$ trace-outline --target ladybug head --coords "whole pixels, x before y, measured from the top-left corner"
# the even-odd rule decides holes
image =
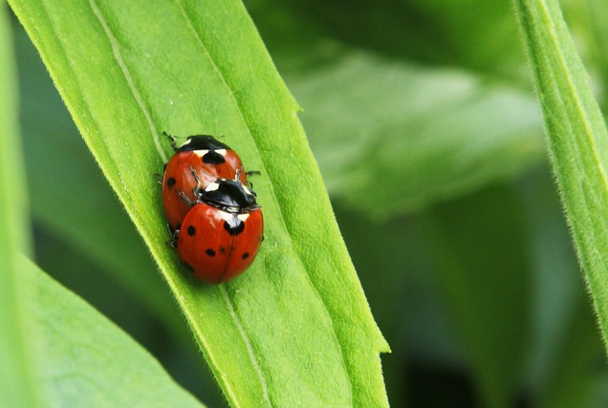
[[[220,149],[230,150],[230,147],[214,138],[213,136],[207,135],[195,135],[193,136],[189,136],[186,141],[183,145],[179,147],[178,152],[190,151],[201,150],[222,150]]]
[[[246,213],[254,209],[259,207],[256,200],[256,194],[246,186],[239,181],[226,179],[217,179],[216,181],[209,184],[199,194],[199,199],[208,204],[228,212],[235,213]]]

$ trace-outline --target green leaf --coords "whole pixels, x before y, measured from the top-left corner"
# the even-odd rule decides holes
[[[41,386],[46,407],[126,407],[130,406],[163,407],[171,406],[188,407],[203,407],[200,403],[175,383],[151,355],[117,327],[84,301],[54,281],[29,260],[21,256],[18,261],[18,270],[31,290],[26,310],[32,318],[37,380]]]
[[[18,138],[16,88],[14,70],[14,58],[12,54],[8,19],[4,2],[0,1],[0,79],[0,121],[2,128],[0,135],[0,360],[0,405],[8,407],[39,407],[38,389],[34,381],[31,357],[32,349],[30,330],[32,325],[28,318],[23,299],[29,293],[29,289],[18,272],[17,263],[17,251],[30,251],[29,233],[30,229],[27,214],[26,190],[20,142]]]
[[[388,61],[366,52],[343,51],[327,65],[286,76],[295,94],[304,106],[303,121],[311,135],[311,146],[315,152],[332,196],[346,200],[351,206],[375,215],[384,215],[421,209],[431,203],[471,192],[492,181],[512,178],[544,158],[544,145],[540,135],[540,122],[535,103],[527,94],[511,87],[492,85],[475,76],[453,69],[420,68],[404,62]]]
[[[544,114],[552,160],[579,258],[583,267],[598,315],[600,325],[605,341],[608,333],[608,211],[608,189],[606,169],[608,133],[599,108],[589,87],[587,74],[579,58],[562,16],[558,3],[554,0],[516,0],[517,12],[521,25],[535,77],[537,89]]]
[[[319,174],[296,116],[297,106],[283,85],[241,3],[234,1],[199,3],[189,1],[129,2],[91,0],[68,5],[58,0],[15,0],[10,3],[38,48],[81,133],[155,257],[215,375],[231,404],[239,406],[262,405],[292,406],[296,404],[378,406],[387,405],[378,352],[388,349],[374,322],[336,224]],[[187,277],[173,252],[164,243],[167,239],[160,199],[160,189],[152,174],[160,171],[170,152],[169,144],[159,136],[163,130],[180,135],[203,133],[226,135],[226,141],[240,153],[248,168],[263,172],[255,184],[266,217],[266,240],[252,269],[236,281],[217,287],[205,287]]]
[[[505,2],[475,0],[453,6],[448,2],[410,2],[406,5],[388,0],[358,5],[312,1],[305,4],[257,1],[251,7],[285,80],[303,108],[302,120],[309,134],[310,142],[332,197],[344,199],[350,206],[373,215],[386,216],[420,209],[434,202],[461,196],[476,190],[488,183],[515,177],[547,157],[541,134],[542,121],[532,95],[521,83],[520,52],[513,39],[517,27]],[[412,15],[424,15],[426,24],[407,24]],[[448,36],[438,35],[439,30],[450,32]],[[455,14],[451,7],[463,8]]]

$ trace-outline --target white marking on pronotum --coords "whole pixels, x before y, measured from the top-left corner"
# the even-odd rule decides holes
[[[208,150],[203,149],[199,150],[193,150],[193,151],[197,156],[202,158],[205,155],[210,151]]]
[[[220,214],[221,218],[228,222],[232,221],[239,216],[235,214],[240,209],[237,207],[226,207],[226,211],[220,210]]]
[[[250,214],[241,214],[237,215],[237,218],[244,222],[249,218]]]
[[[219,189],[219,183],[210,183],[205,187],[205,191],[208,192],[215,191]]]
[[[136,87],[129,70],[120,53],[120,46],[109,27],[103,15],[94,0],[90,0],[90,6],[94,14],[98,20],[107,36],[115,59],[125,78],[128,85],[135,99],[147,122],[157,150],[163,162],[167,162],[167,157],[160,143],[159,135],[155,127],[150,113]]]
[[[216,150],[214,151],[222,156],[225,156],[227,152],[227,150],[225,149],[218,149]]]

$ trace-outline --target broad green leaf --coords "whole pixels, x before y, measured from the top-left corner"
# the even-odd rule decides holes
[[[260,20],[260,28],[286,81],[303,108],[302,120],[309,134],[310,142],[332,197],[345,199],[349,205],[373,215],[388,215],[416,210],[438,201],[468,194],[488,183],[511,178],[544,159],[546,154],[541,134],[542,121],[532,94],[519,83],[520,71],[514,70],[520,55],[510,32],[516,33],[516,25],[506,3],[471,1],[458,13],[459,19],[451,19],[443,9],[453,7],[442,1],[442,6],[422,4],[397,5],[390,1],[373,2],[354,7],[333,2],[314,2],[299,6],[295,3],[257,1],[250,7]],[[461,35],[453,45],[446,37],[433,35],[433,25]],[[426,14],[428,25],[408,25],[408,14]],[[413,45],[421,43],[426,50],[434,47],[443,51],[426,55]],[[475,15],[476,25],[462,19],[462,15]],[[477,39],[472,48],[468,45],[473,31]],[[333,24],[335,14],[340,16],[339,24]]]
[[[16,88],[14,70],[14,61],[7,12],[4,2],[0,0],[0,69],[0,121],[2,128],[0,135],[0,365],[0,405],[7,407],[38,407],[38,389],[34,380],[32,366],[32,337],[30,331],[32,324],[25,309],[24,296],[29,293],[29,289],[20,274],[17,264],[17,251],[30,251],[29,233],[30,229],[27,213],[26,190],[22,159],[21,148],[18,137]]]
[[[96,263],[118,283],[136,297],[171,330],[183,333],[178,311],[145,245],[87,149],[54,87],[38,54],[20,26],[14,30],[20,82],[20,110],[30,194],[36,198],[31,205],[35,219],[65,239]],[[92,212],[103,213],[105,217],[91,217]],[[86,194],[81,190],[78,186],[86,186]]]
[[[303,120],[311,136],[311,146],[315,152],[332,196],[344,199],[351,205],[374,215],[384,215],[420,209],[435,201],[463,195],[493,181],[512,178],[543,159],[545,152],[540,133],[540,122],[535,103],[527,94],[509,87],[492,85],[472,75],[452,69],[425,69],[399,62],[391,62],[364,52],[341,52],[341,57],[333,59],[331,64],[286,77],[295,94],[304,104]]]
[[[121,2],[111,0],[67,3],[56,0],[17,0],[10,3],[39,50],[78,127],[97,160],[156,259],[229,402],[235,406],[268,405],[345,405],[370,406],[387,405],[377,352],[388,349],[370,313],[333,216],[327,195],[296,116],[297,106],[279,78],[243,6],[237,1],[200,4],[191,1]],[[253,267],[243,277],[220,287],[206,287],[187,277],[173,252],[164,243],[167,238],[157,183],[152,174],[161,170],[170,153],[168,142],[159,136],[163,130],[180,135],[199,133],[226,135],[225,141],[238,151],[249,169],[260,169],[262,176],[254,184],[266,216],[266,240]]]
[[[427,222],[428,243],[433,250],[437,273],[462,339],[466,354],[476,376],[480,405],[488,407],[507,407],[513,404],[512,398],[520,381],[530,330],[528,310],[530,306],[530,267],[524,245],[523,214],[515,196],[509,187],[500,186],[488,188],[476,194],[454,202],[436,207],[426,216]]]
[[[152,356],[112,323],[81,299],[57,283],[25,257],[20,257],[18,261],[19,272],[31,290],[27,303],[26,312],[32,316],[37,380],[41,387],[45,405],[49,407],[165,407],[169,406],[190,407],[203,407],[194,398],[175,383]]]
[[[544,114],[552,160],[577,251],[594,301],[604,339],[608,332],[608,211],[608,190],[606,170],[603,165],[606,161],[608,134],[598,106],[589,87],[587,74],[579,58],[556,0],[517,0],[515,4],[532,65],[537,89]]]

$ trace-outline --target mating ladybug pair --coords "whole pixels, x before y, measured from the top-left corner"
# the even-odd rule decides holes
[[[232,279],[247,269],[255,258],[263,238],[263,217],[261,209],[256,200],[256,195],[251,189],[246,177],[257,172],[246,172],[237,153],[229,147],[208,135],[189,136],[184,144],[178,147],[173,137],[165,133],[170,138],[175,154],[165,166],[162,182],[162,198],[172,237],[170,244],[175,248],[181,260],[193,273],[195,277],[208,283],[216,284]]]

